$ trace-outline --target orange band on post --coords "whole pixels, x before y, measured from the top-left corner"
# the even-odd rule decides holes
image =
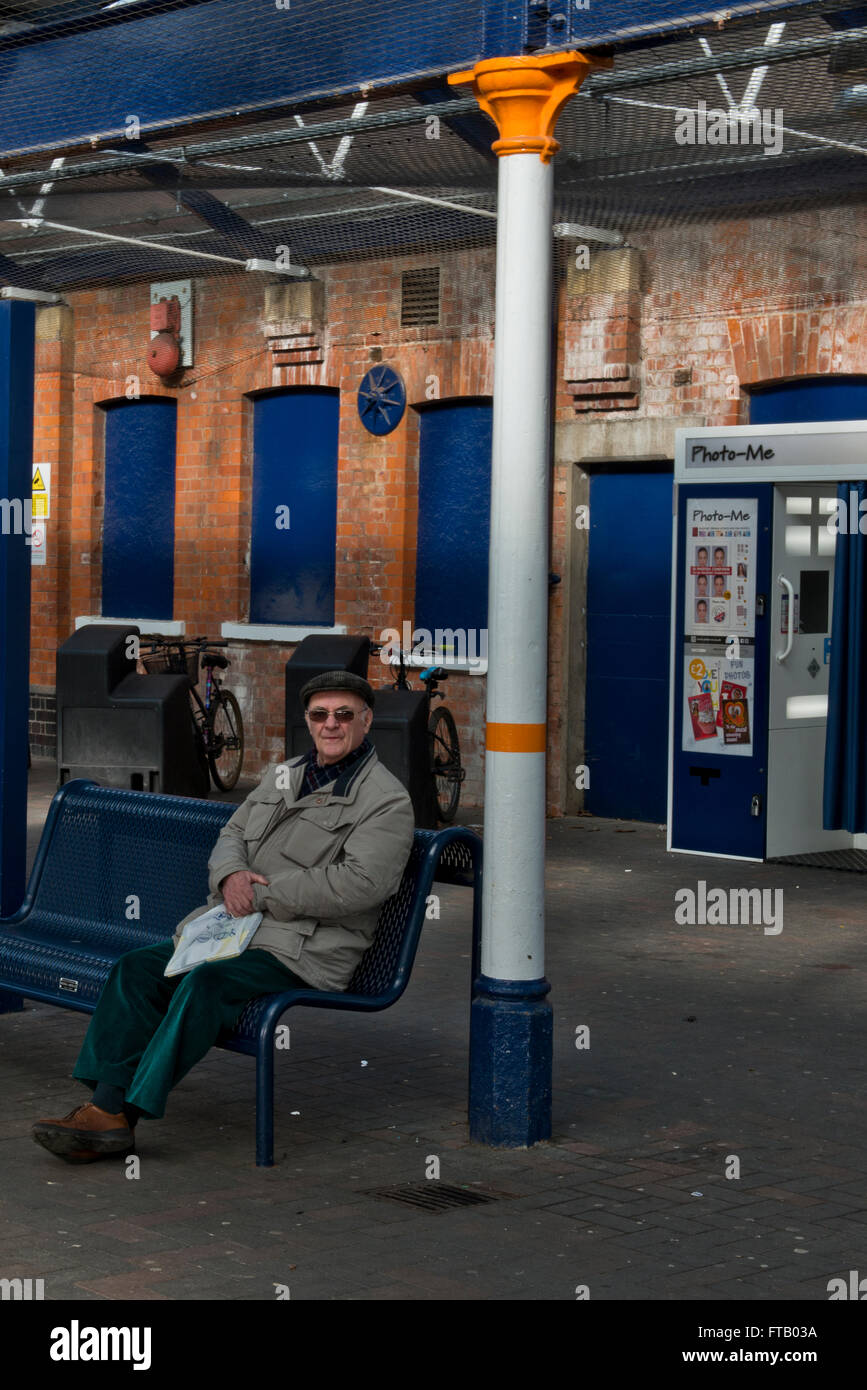
[[[486,725],[486,750],[494,752],[544,753],[546,749],[546,724],[488,723]]]
[[[481,108],[497,125],[501,137],[491,147],[498,156],[524,152],[538,152],[543,163],[549,162],[560,146],[552,134],[562,107],[579,88],[592,68],[611,67],[611,59],[592,59],[576,51],[563,53],[488,59],[477,63],[473,69],[450,75],[447,80],[451,86],[470,85]]]

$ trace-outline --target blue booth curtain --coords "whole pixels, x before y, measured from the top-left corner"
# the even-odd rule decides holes
[[[838,527],[836,544],[823,803],[823,825],[826,830],[844,829],[856,833],[867,832],[867,536],[861,534],[860,525],[850,535],[848,525]],[[867,482],[839,484],[837,498],[844,505],[846,520],[856,512],[850,500],[850,491],[857,497],[857,515],[867,527]]]

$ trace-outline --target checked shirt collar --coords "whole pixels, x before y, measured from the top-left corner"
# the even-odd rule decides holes
[[[361,744],[352,752],[338,762],[324,766],[319,764],[315,746],[306,756],[306,768],[300,792],[300,796],[306,796],[335,782],[345,773],[352,769],[373,751],[373,746],[366,735]]]

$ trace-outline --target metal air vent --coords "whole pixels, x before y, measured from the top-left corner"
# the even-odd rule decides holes
[[[414,327],[436,325],[440,323],[440,267],[432,267],[406,271],[402,274],[401,289],[401,326]]]

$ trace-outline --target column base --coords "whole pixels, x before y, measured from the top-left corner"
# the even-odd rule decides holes
[[[545,997],[551,988],[548,980],[514,981],[499,980],[482,975],[476,981],[471,1010],[469,1117],[470,1139],[494,1147],[528,1147],[551,1136],[553,1031],[553,1012]]]

